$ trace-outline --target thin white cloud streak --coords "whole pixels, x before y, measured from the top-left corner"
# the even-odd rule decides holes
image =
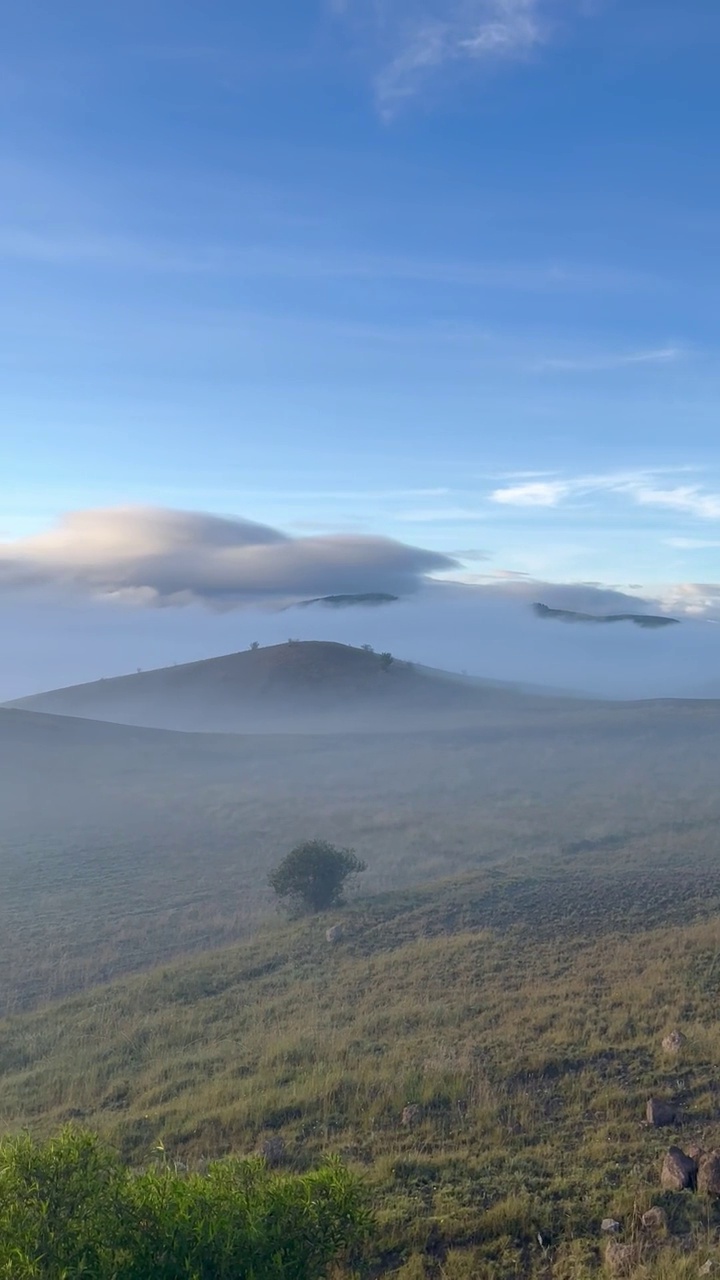
[[[522,58],[544,41],[548,33],[543,6],[539,0],[468,0],[464,3],[446,4],[439,18],[425,5],[407,5],[410,12],[404,22],[399,23],[396,38],[399,46],[376,78],[376,95],[381,114],[391,116],[402,102],[415,94],[427,76],[448,65],[477,64]]]
[[[696,483],[664,487],[658,483],[659,472],[638,472],[561,478],[500,487],[489,493],[490,501],[498,505],[532,508],[557,508],[569,500],[586,498],[600,494],[626,497],[637,506],[670,510],[703,520],[720,520],[720,493],[709,492]]]
[[[698,550],[715,549],[720,548],[720,540],[704,539],[688,537],[671,537],[664,540],[666,546],[681,550]]]
[[[531,366],[533,372],[550,372],[591,373],[608,371],[641,365],[659,365],[675,363],[687,355],[685,348],[670,345],[659,348],[626,353],[609,353],[583,358],[546,358]]]
[[[556,29],[555,14],[563,8],[582,13],[585,7],[577,0],[341,0],[330,0],[330,11],[363,43],[370,42],[376,68],[374,78],[376,103],[381,116],[388,121],[430,81],[464,67],[479,70],[527,59],[552,38]]]
[[[492,501],[501,505],[525,507],[556,507],[571,491],[571,487],[567,482],[559,481],[532,481],[527,483],[498,489],[492,492],[490,496]]]
[[[475,521],[487,519],[487,513],[478,509],[458,507],[442,507],[440,508],[424,508],[405,511],[394,515],[394,520],[405,523],[439,523],[459,521]]]
[[[240,248],[235,245],[192,245],[112,235],[88,228],[71,234],[49,227],[38,230],[6,225],[0,227],[0,256],[10,262],[31,262],[59,267],[85,266],[112,270],[197,275],[234,275],[251,279],[280,278],[295,280],[316,279],[389,279],[401,282],[523,291],[619,290],[638,287],[655,287],[655,278],[609,265],[551,261],[487,262],[477,261],[412,259],[400,255],[329,252],[308,247],[292,250],[263,246]],[[549,368],[553,362],[541,361],[533,368]]]
[[[720,520],[720,493],[708,493],[695,486],[680,486],[665,490],[641,485],[631,494],[639,505],[663,508],[691,515],[706,520]]]

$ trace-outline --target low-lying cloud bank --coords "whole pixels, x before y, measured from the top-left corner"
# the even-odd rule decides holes
[[[0,633],[0,701],[67,684],[236,651],[256,640],[265,645],[293,637],[363,643],[433,666],[490,678],[539,684],[620,697],[720,695],[720,585],[678,583],[637,594],[594,583],[550,583],[517,573],[473,573],[469,582],[439,581],[434,577],[458,573],[451,557],[384,538],[356,536],[289,537],[278,530],[248,521],[153,508],[118,508],[74,513],[45,534],[0,544],[0,594],[4,625]],[[656,633],[625,623],[612,627],[573,626],[537,618],[531,607],[537,600],[552,608],[592,614],[672,614],[683,623]],[[369,593],[401,597],[381,609],[359,606],[352,609],[286,608],[314,597]],[[142,607],[117,608],[118,600]]]
[[[452,570],[456,562],[448,556],[381,537],[337,535],[292,538],[271,527],[245,520],[151,507],[121,507],[72,512],[46,533],[0,544],[0,589],[49,587],[77,591],[93,596],[121,598],[133,603],[160,606],[200,603],[219,609],[266,603],[287,604],[307,596],[376,592],[403,596],[416,591],[430,572]]]

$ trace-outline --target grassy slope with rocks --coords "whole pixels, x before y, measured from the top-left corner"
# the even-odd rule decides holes
[[[303,1172],[337,1152],[368,1182],[377,1214],[377,1232],[367,1264],[374,1273],[401,1269],[406,1280],[429,1274],[448,1280],[528,1274],[578,1278],[599,1265],[601,1219],[611,1215],[621,1222],[621,1241],[643,1240],[639,1215],[653,1203],[668,1213],[669,1238],[653,1261],[646,1242],[642,1275],[697,1275],[699,1262],[718,1255],[715,1239],[720,1217],[714,1202],[698,1195],[659,1191],[660,1158],[671,1142],[720,1145],[720,1013],[720,872],[709,869],[692,876],[671,868],[609,874],[599,868],[574,875],[566,870],[513,878],[495,872],[359,903],[345,913],[342,941],[328,946],[324,931],[336,915],[264,930],[253,941],[88,992],[47,1009],[14,1017],[0,1025],[0,1073],[3,1129],[50,1133],[69,1119],[100,1131],[134,1164],[147,1163],[156,1148],[194,1167],[217,1155],[251,1153],[270,1137],[283,1138],[286,1167]],[[687,1114],[682,1129],[654,1130],[643,1122],[648,1095],[674,1100]],[[660,1039],[674,1025],[681,1027],[688,1040],[677,1060],[663,1054]],[[405,1126],[401,1116],[408,1103],[420,1109]]]

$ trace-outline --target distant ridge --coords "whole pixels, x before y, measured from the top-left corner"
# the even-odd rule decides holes
[[[434,671],[375,652],[334,642],[291,640],[284,644],[257,648],[220,657],[58,689],[13,701],[6,705],[28,710],[157,728],[210,732],[300,732],[391,729],[477,720],[491,707],[520,710],[548,701],[515,688]]]
[[[536,615],[541,618],[569,622],[604,624],[628,622],[645,629],[656,629],[679,624],[679,619],[665,616],[625,613],[597,615],[569,610],[553,608],[539,602],[533,604],[533,609]]]
[[[391,594],[375,592],[377,593],[347,594],[338,594],[313,598],[301,601],[296,605],[289,606],[292,608],[299,607],[303,608],[314,605],[320,605],[337,608],[357,606],[378,606],[397,602],[399,597]]]

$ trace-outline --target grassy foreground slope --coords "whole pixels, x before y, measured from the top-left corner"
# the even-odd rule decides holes
[[[661,1155],[673,1141],[720,1146],[720,921],[717,878],[666,871],[649,875],[550,875],[513,881],[491,874],[358,905],[346,914],[343,940],[329,946],[323,918],[265,932],[249,943],[94,990],[43,1011],[14,1017],[0,1026],[0,1105],[5,1133],[27,1126],[42,1136],[70,1119],[101,1132],[134,1164],[146,1164],[157,1150],[194,1168],[216,1155],[250,1153],[272,1138],[271,1152],[291,1170],[306,1171],[328,1153],[338,1153],[369,1182],[379,1224],[369,1262],[378,1270],[459,1277],[530,1274],[576,1277],[598,1266],[601,1218],[617,1217],[625,1240],[639,1239],[639,1214],[653,1203],[668,1212],[670,1240],[650,1274],[697,1274],[698,1261],[678,1262],[688,1239],[712,1253],[720,1216],[714,1202],[695,1194],[660,1192]],[[650,1130],[643,1120],[649,1094],[675,1101],[686,1113],[682,1129]],[[661,1036],[677,1025],[688,1039],[677,1060],[662,1054]]]

